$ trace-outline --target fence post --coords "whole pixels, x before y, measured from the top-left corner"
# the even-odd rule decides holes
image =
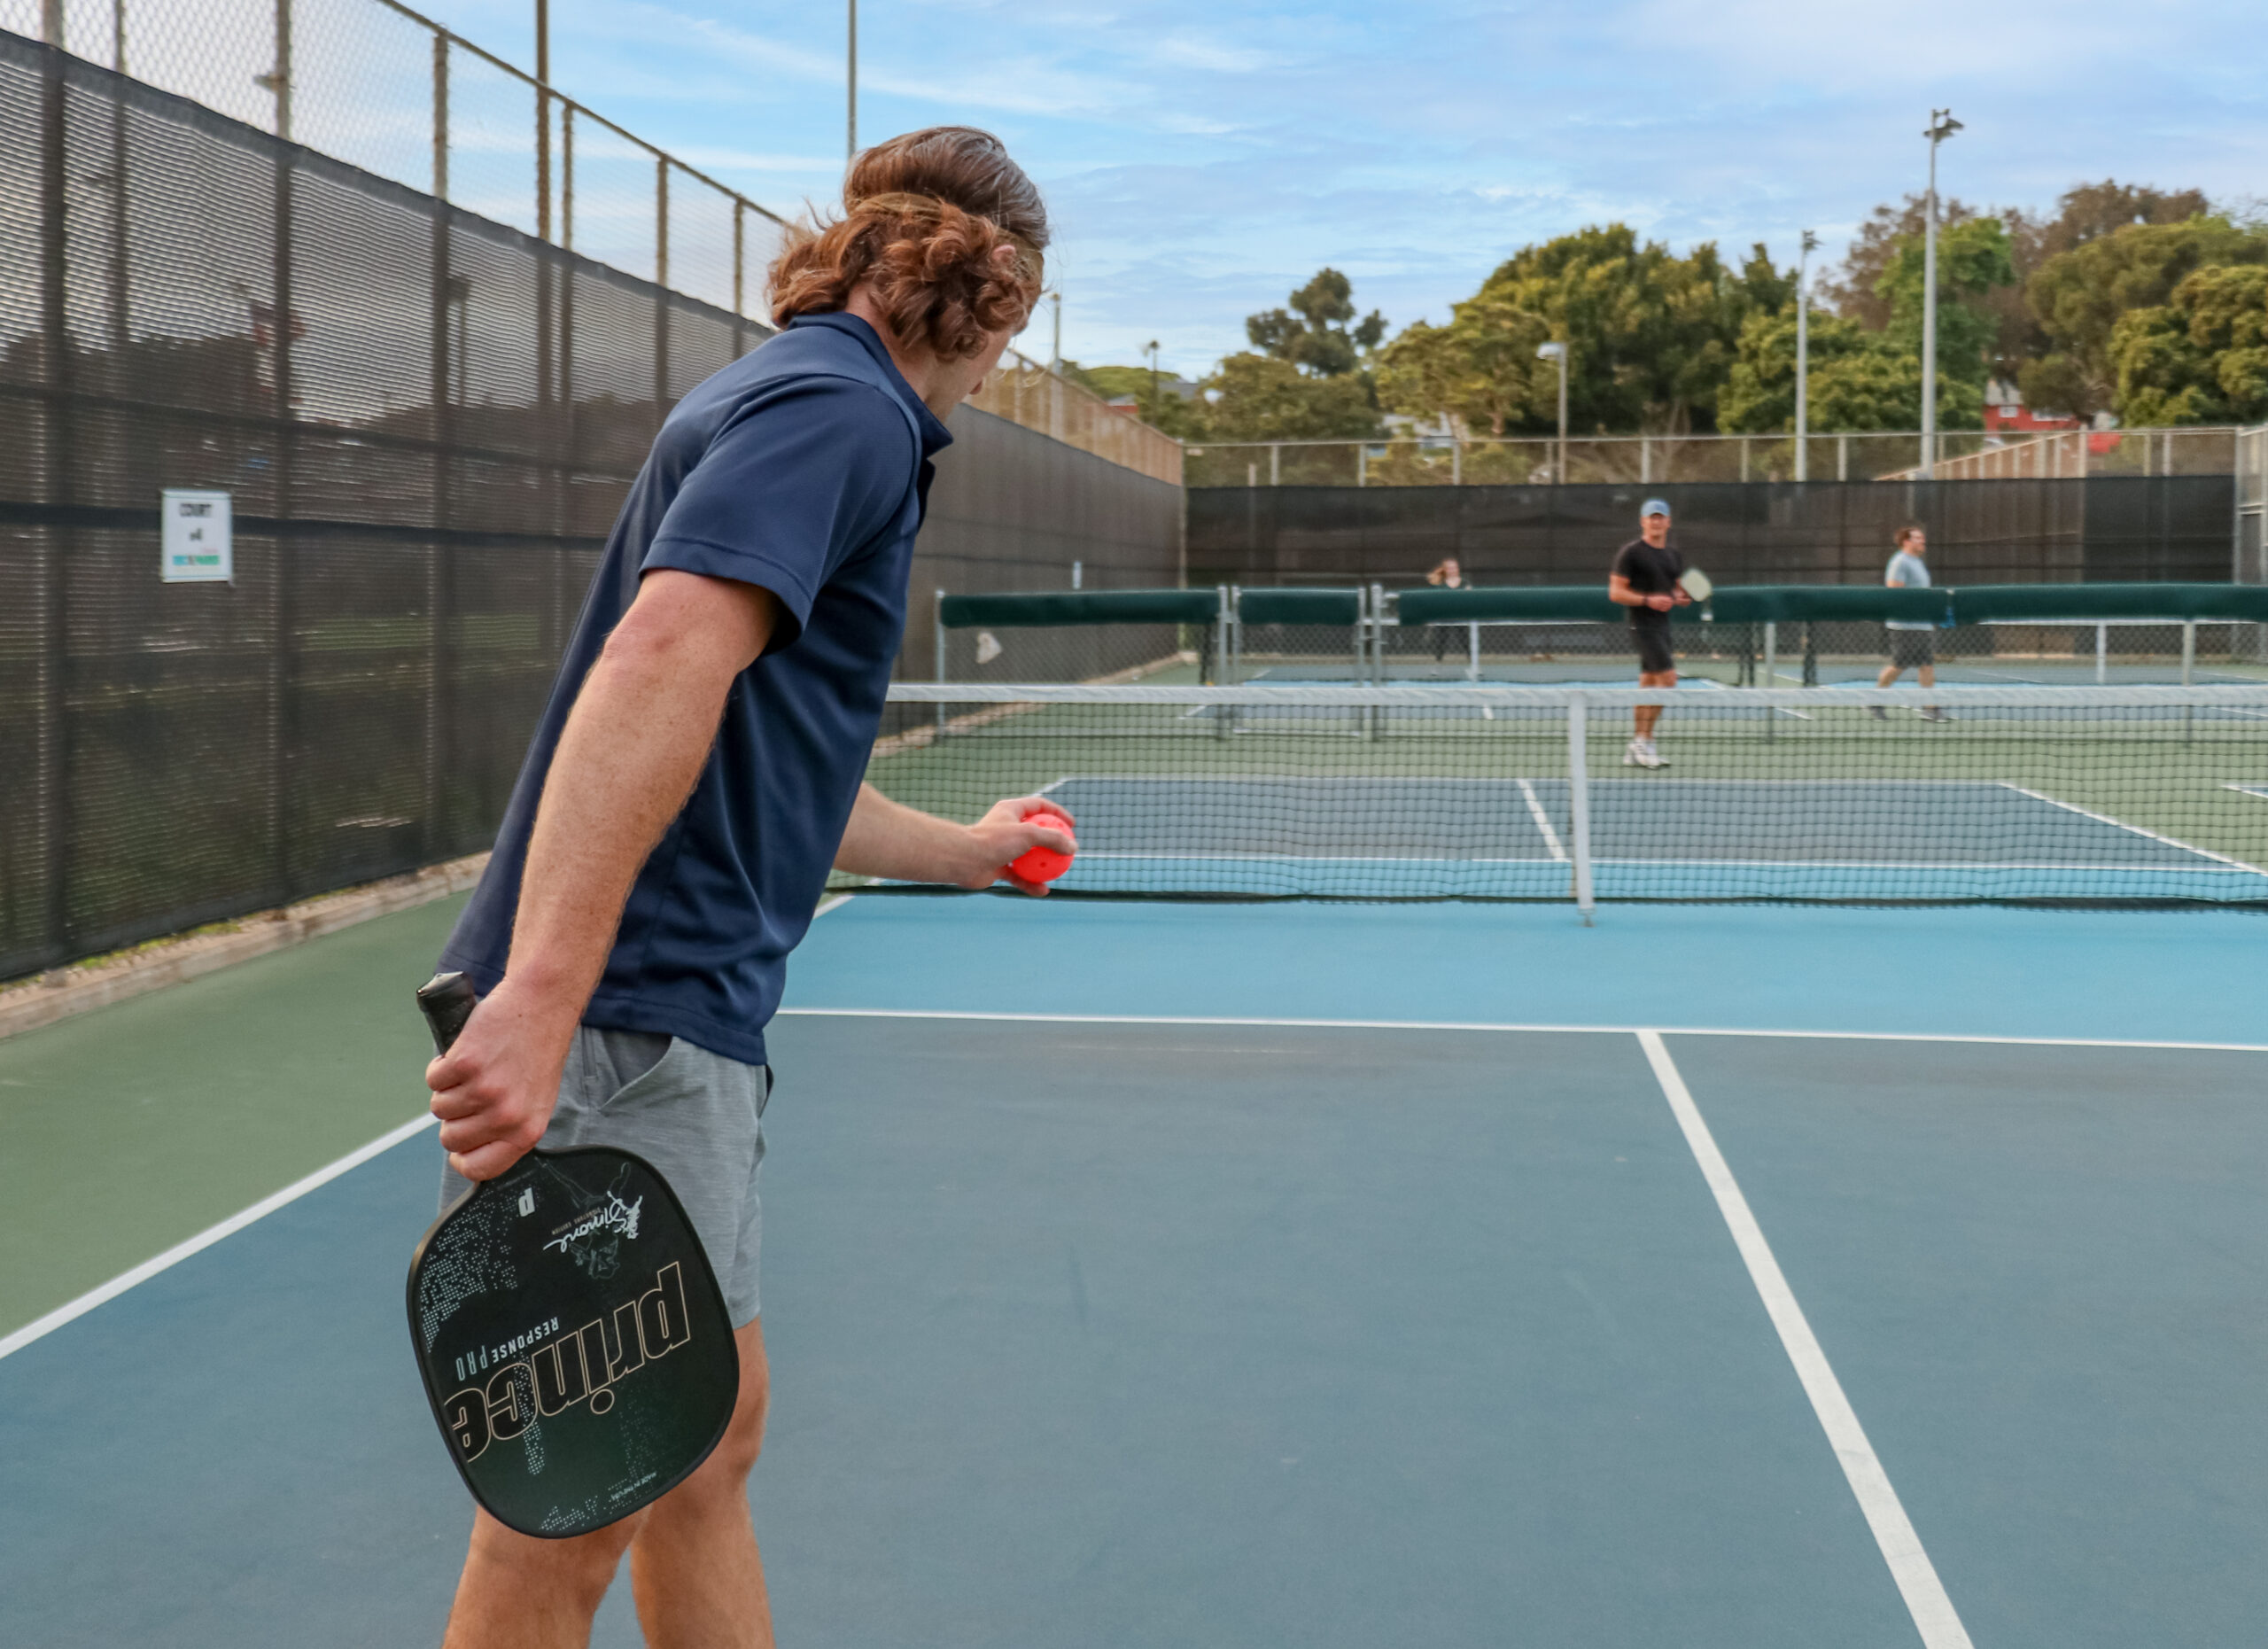
[[[948,681],[948,633],[942,611],[948,593],[941,587],[935,591],[936,603],[934,613],[934,673],[936,683],[942,685]],[[947,719],[945,704],[942,701],[936,706],[936,724],[939,735],[944,735]]]
[[[1849,439],[1847,432],[1837,436],[1837,481],[1846,481],[1848,478]]]
[[[1642,435],[1640,439],[1641,456],[1641,480],[1643,485],[1650,485],[1653,478],[1651,472],[1651,443],[1650,436]]]
[[[1358,488],[1366,486],[1367,455],[1367,447],[1359,441],[1355,444],[1356,467],[1356,484]]]
[[[439,859],[446,847],[443,788],[449,727],[450,648],[449,556],[444,539],[452,515],[450,460],[454,423],[451,404],[449,317],[452,287],[449,207],[449,37],[437,31],[433,39],[432,152],[433,196],[431,235],[430,384],[431,457],[431,530],[427,574],[429,659],[425,709],[423,839],[427,859]]]
[[[291,845],[292,767],[297,744],[296,661],[295,646],[298,572],[291,526],[296,447],[292,400],[294,170],[290,152],[291,0],[276,0],[279,144],[275,162],[271,270],[274,458],[272,512],[276,520],[268,688],[269,786],[268,824],[276,904],[285,903],[299,891]]]
[[[1592,926],[1595,904],[1587,756],[1588,727],[1588,701],[1581,691],[1571,694],[1568,703],[1568,777],[1570,797],[1570,846],[1573,896],[1585,927]]]
[[[2107,623],[2098,622],[2095,627],[2095,681],[2097,685],[2107,684],[2108,648],[2107,642],[2109,626]]]
[[[66,90],[60,58],[63,21],[60,0],[49,0],[43,11],[44,32],[50,49],[43,69],[43,104],[39,152],[42,360],[45,502],[63,506],[75,501],[75,374],[68,329],[66,245],[67,194]],[[52,523],[36,529],[40,546],[42,614],[38,789],[44,888],[42,930],[43,960],[52,965],[71,954],[74,820],[69,790],[71,727],[69,706],[68,586],[76,530]]]
[[[1270,455],[1270,484],[1271,487],[1280,485],[1280,443],[1270,443],[1269,447]]]
[[[655,427],[657,433],[668,412],[669,359],[669,161],[666,157],[656,157],[656,284],[655,323]]]
[[[1452,485],[1462,486],[1462,455],[1464,442],[1461,436],[1454,438],[1452,448]]]

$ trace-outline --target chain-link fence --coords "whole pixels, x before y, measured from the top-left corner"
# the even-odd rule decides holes
[[[779,215],[524,71],[392,0],[0,0],[0,29],[42,41],[252,126],[735,315],[765,316],[765,277],[786,229]],[[1041,365],[1013,353],[973,404],[1154,478],[1181,483],[1181,445]]]
[[[0,0],[0,28],[44,42],[264,130],[735,315],[760,314],[763,272],[779,248],[782,221],[757,203],[393,0]]]
[[[767,329],[21,37],[0,32],[0,194],[17,206],[19,231],[0,243],[0,977],[479,849],[493,829],[609,530],[663,416],[688,388],[760,343]],[[1171,583],[1179,564],[1178,489],[979,414],[966,414],[941,466],[914,574],[920,586],[1038,583],[1081,561],[1125,582]],[[233,519],[228,577],[168,582],[159,501],[169,488],[222,495]]]
[[[1186,483],[1193,487],[1517,486],[2078,478],[2111,474],[2142,476],[2227,474],[2234,465],[2236,430],[2215,427],[2007,435],[1962,432],[1938,433],[1936,470],[1918,464],[1919,432],[1821,434],[1806,438],[1800,466],[1792,436],[1718,435],[1492,439],[1410,437],[1373,441],[1298,441],[1192,444],[1186,455]]]

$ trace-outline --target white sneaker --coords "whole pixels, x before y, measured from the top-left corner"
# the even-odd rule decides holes
[[[1925,706],[1920,713],[1921,719],[1927,721],[1949,722],[1954,719],[1949,713],[1937,706]]]
[[[1635,766],[1650,769],[1657,769],[1667,765],[1651,741],[1635,738],[1627,746],[1622,765]]]

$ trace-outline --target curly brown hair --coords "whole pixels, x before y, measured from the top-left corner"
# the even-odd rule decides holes
[[[944,359],[966,359],[981,352],[987,334],[1020,328],[1038,299],[1050,230],[1038,190],[993,135],[967,127],[938,127],[895,137],[858,155],[844,185],[845,214],[837,222],[795,226],[769,273],[773,320],[782,327],[796,315],[841,311],[856,286],[866,282],[900,341],[925,343]],[[994,256],[1004,245],[1019,252],[1011,275]]]

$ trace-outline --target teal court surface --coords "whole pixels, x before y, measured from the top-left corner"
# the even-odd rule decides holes
[[[783,1642],[835,1645],[2207,1645],[2251,1641],[2268,1610],[2268,1434],[2257,1373],[2268,1351],[2268,1012],[2256,981],[2267,928],[2256,914],[1604,906],[1588,931],[1565,906],[1204,905],[863,895],[820,917],[774,1032],[764,1291],[775,1405],[754,1499]],[[438,1150],[418,1117],[421,1031],[409,1004],[450,913],[434,906],[0,1044],[0,1149],[12,1165],[0,1289],[0,1641],[34,1645],[409,1645],[438,1638],[470,1514],[416,1389],[401,1318],[401,1273],[433,1206]],[[637,1641],[620,1586],[594,1641]]]

